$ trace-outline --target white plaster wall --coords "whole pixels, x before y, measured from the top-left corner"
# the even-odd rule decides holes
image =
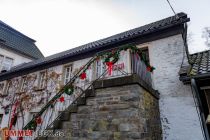
[[[0,54],[11,58],[14,59],[13,66],[14,66],[18,65],[22,63],[31,61],[33,59],[29,59],[29,58],[19,54],[12,51],[7,50],[3,48],[0,46]]]
[[[159,91],[160,95],[160,102],[159,100],[160,108],[161,118],[163,130],[163,138],[166,140],[204,140],[202,133],[197,112],[196,113],[196,108],[194,103],[191,89],[189,85],[185,85],[179,80],[179,76],[178,74],[183,57],[183,40],[181,35],[177,35],[155,41],[149,43],[149,52],[151,64],[156,68],[153,74],[153,84],[155,89]]]
[[[48,87],[41,91],[33,91],[29,93],[32,94],[40,94],[41,92],[41,96],[37,97],[37,100],[39,100],[43,97],[45,96],[46,90],[48,90],[51,94],[50,98],[52,98],[58,92],[55,87],[58,86],[58,82],[61,85],[63,85],[63,80],[64,73],[63,75],[64,70],[63,70],[66,65],[72,64],[73,66],[73,71],[72,69],[73,74],[76,74],[82,66],[83,66],[92,58],[88,58],[80,60],[79,60],[62,65],[59,65],[46,69],[48,72],[49,73],[53,71],[60,75],[59,76],[56,80],[56,84],[52,86],[51,87],[50,82],[48,78],[47,86]],[[125,65],[123,69],[125,72],[129,72],[129,66],[128,68],[129,63],[128,62],[129,51],[128,50],[126,51],[122,51],[120,57],[119,61],[116,63],[124,63],[124,65]],[[32,113],[40,111],[40,110],[46,102],[44,104],[40,104],[34,108],[33,107],[30,111],[26,111],[25,109],[24,124],[27,124],[30,120],[32,117]],[[4,113],[5,111],[0,104],[0,114],[3,114],[3,118],[1,124],[0,123],[0,128],[4,128],[9,126],[10,115]],[[97,63],[93,63],[90,67],[86,72],[87,74],[87,79],[89,83],[95,76],[95,64]],[[37,76],[33,85],[33,87],[38,87],[39,77],[40,72],[45,70],[40,70],[42,71],[38,71],[28,74],[29,75],[35,75]],[[0,98],[0,99],[5,107],[7,105],[11,102],[6,100],[7,99]],[[12,100],[15,95],[16,97],[16,92],[14,91],[10,93],[9,92],[9,96],[11,100]],[[21,83],[22,76],[19,76],[9,80],[14,81],[16,80],[14,79],[19,79],[19,86]],[[80,84],[82,84],[82,82],[86,82],[81,80],[77,83],[78,82],[74,82],[79,85]],[[21,118],[18,121],[20,125],[22,122],[22,118]],[[113,72],[111,76],[109,77],[113,76],[116,72],[114,69]],[[3,81],[0,81],[0,83],[3,82],[7,83],[7,80]],[[101,61],[104,61],[104,58],[101,58]],[[25,92],[28,93],[29,91]],[[63,105],[62,102],[61,105]],[[46,122],[48,121],[46,120],[45,120]],[[107,77],[109,76],[108,74]]]

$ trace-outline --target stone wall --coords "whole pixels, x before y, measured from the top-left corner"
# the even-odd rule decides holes
[[[86,99],[86,106],[79,106],[77,113],[71,114],[71,118],[69,122],[64,124],[62,128],[71,130],[71,138],[77,140],[134,140],[160,140],[162,139],[160,118],[158,100],[157,98],[153,96],[139,85],[134,83],[133,85],[129,85],[114,87],[96,89],[96,96]]]

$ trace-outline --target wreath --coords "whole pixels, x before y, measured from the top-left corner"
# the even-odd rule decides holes
[[[71,84],[70,86],[68,86],[64,88],[64,92],[68,95],[69,95],[73,94],[74,90],[74,88]]]

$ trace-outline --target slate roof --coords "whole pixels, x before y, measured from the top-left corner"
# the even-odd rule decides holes
[[[0,41],[3,46],[9,49],[11,49],[17,52],[25,55],[34,59],[39,59],[44,57],[42,53],[40,51],[35,44],[36,41],[30,38],[16,30],[5,23],[1,21],[0,22]]]
[[[106,38],[89,43],[63,52],[52,55],[43,59],[36,60],[14,68],[7,72],[3,73],[0,74],[0,78],[5,75],[26,69],[37,67],[43,65],[56,61],[60,60],[64,60],[66,58],[72,57],[84,53],[102,48],[106,46],[111,45],[124,41],[129,40],[133,38],[143,36],[145,35],[154,33],[162,30],[167,29],[174,26],[182,24],[189,21],[190,20],[185,13],[179,13],[177,14],[178,16],[180,18],[177,18],[177,16],[173,16],[154,22],[137,28],[127,31],[111,36]]]
[[[188,75],[193,76],[206,74],[210,73],[210,49],[209,51],[205,51],[197,53],[190,55],[190,59],[189,62],[191,65],[190,72],[189,70]]]

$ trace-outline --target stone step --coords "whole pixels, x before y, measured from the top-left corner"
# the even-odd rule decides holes
[[[88,89],[90,90],[85,91],[85,95],[86,99],[88,97],[95,97],[96,96],[95,91],[94,93],[92,89]]]
[[[61,137],[38,137],[40,138],[36,138],[36,140],[59,140],[63,138]]]
[[[76,137],[73,137],[64,139],[65,140],[87,140],[87,138],[82,138]]]
[[[143,133],[136,131],[130,132],[108,131],[95,131],[89,132],[82,130],[78,130],[74,132],[72,132],[72,137],[70,138],[74,137],[72,138],[78,138],[78,140],[83,137],[83,139],[85,135],[86,140],[89,139],[103,140],[116,140],[114,139],[119,140],[146,140],[147,136],[148,134],[149,136],[149,133],[141,132]],[[158,137],[157,140],[159,140]]]
[[[46,137],[48,138],[44,140],[61,140],[63,138],[61,137]]]
[[[47,140],[47,137],[38,137],[34,140]]]
[[[58,140],[62,138],[63,137],[39,137],[34,140]]]
[[[60,117],[61,122],[62,121],[66,121],[70,120],[70,115],[72,114],[68,111],[64,111],[64,113],[63,111]]]
[[[78,106],[82,105],[86,105],[86,98],[85,97],[81,97],[77,100],[77,104]]]
[[[53,124],[53,127],[50,129],[49,127],[49,131],[50,130],[54,129],[52,130],[56,129],[59,129],[62,121],[60,120],[55,120]]]
[[[92,106],[79,106],[77,112],[77,114],[88,114],[95,111],[94,110],[92,107]]]
[[[70,121],[64,121],[66,122],[63,121],[61,125],[61,129],[72,129],[73,127],[73,123]]]
[[[76,113],[78,109],[79,108],[75,105],[72,105],[68,107],[67,111],[71,113]]]

